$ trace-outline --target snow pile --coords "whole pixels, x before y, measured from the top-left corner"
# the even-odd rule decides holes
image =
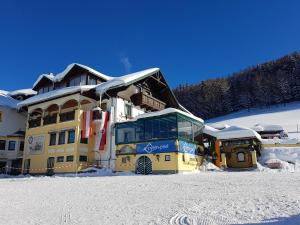
[[[294,147],[282,147],[266,148],[265,146],[261,152],[260,162],[264,165],[266,165],[270,167],[271,168],[276,168],[280,169],[284,171],[289,171],[291,172],[296,171],[300,171],[299,169],[300,165],[300,148]]]
[[[274,138],[272,139],[263,139],[261,140],[262,144],[283,144],[281,145],[288,144],[299,144],[300,142],[300,140],[297,138],[290,138],[284,139]]]
[[[19,89],[21,90],[16,90],[8,93],[8,95],[13,96],[20,95],[29,96],[36,95],[37,93],[37,92],[31,89]]]
[[[204,160],[201,166],[200,167],[200,171],[206,172],[207,171],[222,171],[221,169],[212,163],[205,160]]]
[[[214,124],[209,124],[209,126],[213,128],[218,130],[222,130],[226,128],[227,128],[231,127],[227,124],[219,123],[212,123]]]
[[[289,163],[285,161],[278,159],[270,159],[265,162],[265,164],[266,164],[268,168],[273,169],[279,169],[281,171],[291,172],[295,172],[295,168],[294,164]]]

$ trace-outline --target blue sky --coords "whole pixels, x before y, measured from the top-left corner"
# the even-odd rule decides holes
[[[11,90],[30,87],[41,73],[57,73],[63,70],[69,64],[75,62],[82,63],[108,75],[120,75],[152,67],[160,67],[172,87],[176,87],[180,83],[196,83],[209,78],[224,76],[250,66],[300,50],[300,1],[278,0],[246,0],[168,1],[157,0],[145,1],[115,1],[65,0],[37,1],[29,0],[23,1],[5,0],[0,2],[0,52],[1,78],[0,89]]]

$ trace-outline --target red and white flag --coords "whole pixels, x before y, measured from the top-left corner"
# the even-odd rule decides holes
[[[104,149],[106,142],[107,131],[109,118],[109,112],[102,112],[102,118],[100,127],[99,132],[96,139],[96,149],[100,150],[104,150]]]
[[[91,111],[86,111],[88,112],[83,112],[83,121],[82,134],[82,138],[87,138],[91,137],[93,133],[92,130],[93,114],[93,112]]]

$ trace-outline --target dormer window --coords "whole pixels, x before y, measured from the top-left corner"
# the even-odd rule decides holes
[[[70,80],[69,86],[79,86],[86,85],[87,76],[85,75],[80,75]]]
[[[96,79],[92,78],[93,77],[88,77],[88,85],[96,85],[97,83]]]
[[[47,87],[43,87],[38,90],[38,94],[46,93],[53,90],[53,86],[45,86]]]

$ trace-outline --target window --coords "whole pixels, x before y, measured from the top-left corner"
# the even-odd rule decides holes
[[[75,143],[75,130],[69,130],[68,133],[68,143]]]
[[[6,141],[4,140],[0,140],[0,150],[5,150],[6,146]]]
[[[60,116],[60,122],[73,121],[75,118],[75,111],[69,111],[71,112],[61,113]]]
[[[22,151],[24,150],[24,141],[21,141],[20,143],[19,150]]]
[[[65,131],[61,131],[59,134],[59,139],[58,144],[61,145],[65,144]]]
[[[176,115],[167,115],[160,117],[156,117],[138,120],[139,121],[117,124],[116,131],[117,139],[116,137],[117,144],[122,143],[127,143],[147,141],[162,139],[168,139],[177,138],[177,122]]]
[[[127,158],[126,157],[122,157],[122,163],[125,164],[126,164],[127,160]]]
[[[245,160],[245,153],[241,152],[237,153],[237,158],[239,162],[244,162]]]
[[[50,133],[50,141],[49,145],[51,146],[56,145],[56,133]]]
[[[87,162],[87,156],[80,155],[79,157],[79,161],[82,162]]]
[[[88,144],[88,138],[82,138],[82,130],[80,133],[81,138],[80,136],[80,143],[84,144]]]
[[[171,161],[171,159],[170,155],[165,155],[165,161]]]
[[[86,81],[87,78],[86,75],[80,75],[70,80],[69,86],[77,86],[86,85],[87,82]]]
[[[96,79],[89,77],[88,81],[88,85],[96,85],[97,83]]]
[[[129,118],[133,117],[132,116],[132,105],[127,103],[125,103],[125,108],[124,112],[126,117]]]
[[[60,162],[64,162],[64,156],[58,156],[57,159],[58,164]]]
[[[74,156],[72,155],[66,157],[66,162],[73,162],[74,158]]]
[[[183,117],[182,116],[178,116],[178,132],[179,138],[181,138],[189,141],[193,141],[193,134],[192,127],[192,123]]]
[[[9,141],[9,143],[8,150],[12,151],[15,150],[16,146],[16,141]]]
[[[2,122],[2,112],[0,112],[0,122]]]

